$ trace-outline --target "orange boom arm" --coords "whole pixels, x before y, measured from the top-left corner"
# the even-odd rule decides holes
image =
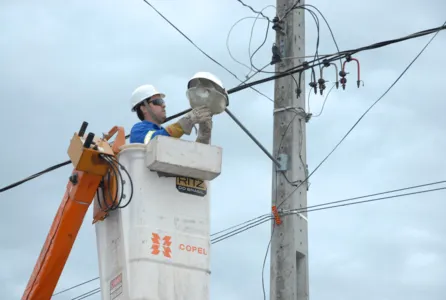
[[[53,293],[63,270],[85,216],[99,186],[102,176],[81,172],[74,170],[71,177],[75,179],[75,183],[70,181],[67,185],[66,193],[56,215],[44,245],[22,299],[24,300],[51,299]]]
[[[110,137],[110,133],[105,139],[95,139],[94,134],[89,133],[85,141],[83,137],[88,124],[84,122],[79,133],[74,134],[69,147],[68,153],[75,168],[71,174],[64,197],[53,222],[32,274],[21,300],[42,300],[51,299],[72,248],[89,207],[93,200],[103,178],[109,170],[109,164],[99,156],[104,155],[114,156],[114,149],[117,153],[119,147],[125,142],[124,131],[119,126],[119,131],[115,128],[113,133],[118,131],[118,136],[112,149],[107,141]]]

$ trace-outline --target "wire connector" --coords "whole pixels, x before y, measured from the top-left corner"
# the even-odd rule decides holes
[[[315,72],[313,67],[311,71],[311,76],[312,80],[309,84],[310,87],[314,89],[314,93],[317,94],[318,82],[317,83]],[[322,91],[321,92],[322,94]]]
[[[339,85],[338,68],[336,64],[335,63],[331,63],[324,59],[323,62],[323,66],[320,70],[320,75],[319,84],[320,92],[321,96],[323,94],[323,90],[326,88],[325,83],[326,82],[323,78],[323,69],[326,68],[327,68],[332,65],[336,69],[335,76],[336,74],[336,79],[335,86],[336,84],[336,89],[338,89]]]
[[[360,87],[360,83],[363,82],[360,78],[360,64],[358,59],[354,58],[351,57],[351,55],[347,55],[345,60],[342,66],[342,70],[338,73],[342,77],[340,81],[344,90],[347,82],[347,79],[345,78],[347,74],[345,71],[345,67],[346,63],[353,61],[356,61],[357,65],[357,85],[358,89]]]

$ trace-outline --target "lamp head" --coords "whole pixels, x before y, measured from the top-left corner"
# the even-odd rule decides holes
[[[228,95],[226,91],[223,86],[222,82],[214,75],[208,72],[198,72],[190,79],[188,83],[186,95],[189,100],[191,108],[202,106],[207,106],[211,110],[213,114],[218,114],[224,111],[229,104],[229,100]]]

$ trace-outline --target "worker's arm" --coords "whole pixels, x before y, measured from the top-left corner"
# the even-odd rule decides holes
[[[204,122],[200,123],[199,126],[198,134],[196,140],[196,142],[206,144],[210,144],[212,127],[213,124],[212,119],[209,119]]]
[[[152,128],[148,127],[142,123],[135,124],[131,131],[130,143],[147,143],[157,135],[172,136],[170,137],[180,138],[184,134],[189,135],[194,125],[205,122],[210,119],[212,114],[208,107],[203,106],[201,107],[195,108],[175,123],[167,126],[161,129]]]
[[[179,138],[184,134],[184,130],[182,128],[178,123],[175,123],[168,126],[164,129],[165,128],[158,130],[149,130],[145,136],[143,143],[147,143],[156,136],[158,135],[174,137],[175,138]]]

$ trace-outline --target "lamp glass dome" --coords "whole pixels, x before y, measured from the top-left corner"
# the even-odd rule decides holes
[[[216,77],[211,74],[205,74],[207,78],[204,78],[203,73],[205,72],[201,72],[199,76],[192,78],[189,82],[187,91],[186,95],[189,100],[190,106],[193,108],[201,106],[205,106],[209,107],[214,114],[218,114],[224,111],[228,104],[228,97],[226,92],[222,86],[220,81]]]

